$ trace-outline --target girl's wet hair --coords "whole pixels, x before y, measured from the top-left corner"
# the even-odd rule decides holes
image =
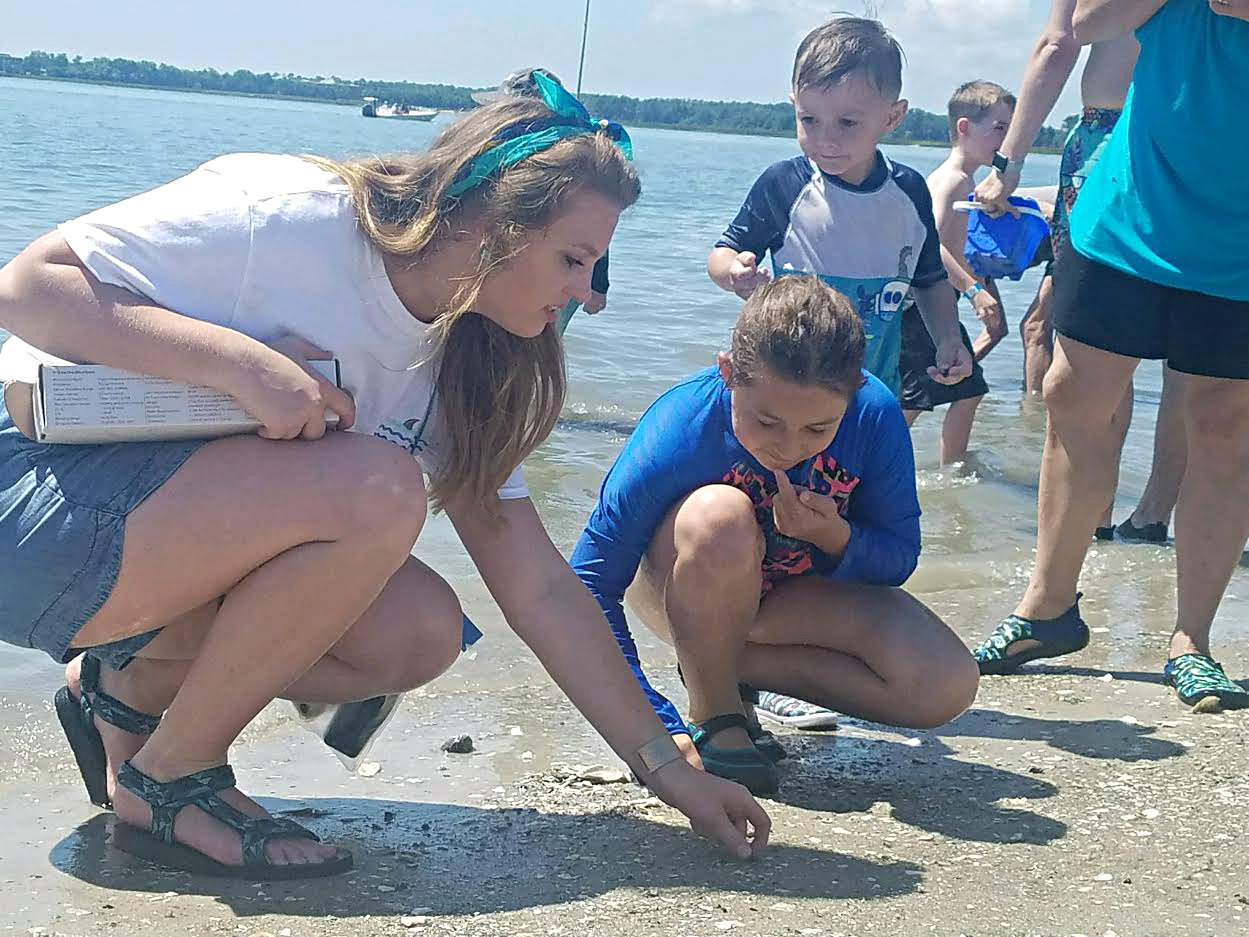
[[[536,97],[514,97],[474,110],[445,130],[427,152],[413,155],[370,157],[342,162],[313,158],[319,164],[341,176],[350,187],[362,230],[382,252],[414,265],[471,225],[483,231],[476,269],[466,271],[447,307],[440,310],[432,327],[440,359],[437,382],[437,408],[452,444],[444,475],[433,480],[431,495],[436,508],[461,499],[498,508],[496,492],[516,466],[550,434],[562,406],[565,390],[563,346],[552,326],[533,339],[516,336],[472,311],[487,275],[516,256],[527,239],[552,224],[578,192],[593,191],[624,210],[639,198],[640,184],[636,171],[607,133],[588,133],[565,139],[506,168],[459,197],[446,194],[476,156],[491,148],[507,129],[551,117],[549,109]]]
[[[756,290],[744,306],[733,331],[730,353],[730,385],[749,384],[762,371],[800,385],[816,385],[849,397],[861,386],[866,340],[862,323],[853,302],[814,276],[786,275]]]

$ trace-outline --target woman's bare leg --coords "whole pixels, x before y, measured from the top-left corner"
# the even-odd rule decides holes
[[[1053,332],[1051,311],[1053,288],[1052,275],[1042,277],[1036,296],[1020,324],[1020,332],[1024,357],[1024,390],[1026,395],[1040,398],[1042,392],[1044,378],[1053,360]]]
[[[450,667],[460,654],[462,614],[458,600],[447,583],[422,562],[410,557],[364,614],[323,658],[284,691],[284,697],[302,702],[342,703],[406,691],[429,682]],[[157,716],[163,713],[177,693],[216,615],[218,602],[214,601],[170,624],[122,671],[101,668],[101,689],[132,707]],[[96,719],[108,759],[107,788],[111,799],[115,791],[117,768],[140,749],[148,737],[129,733]],[[67,682],[74,697],[80,694],[81,656],[67,665]]]
[[[1152,463],[1149,477],[1136,508],[1129,519],[1137,528],[1153,523],[1170,524],[1171,516],[1177,501],[1187,462],[1187,446],[1183,396],[1185,376],[1173,371],[1164,364],[1162,392],[1155,426]]]
[[[158,780],[167,780],[225,762],[229,744],[255,715],[321,658],[375,600],[393,573],[403,564],[425,518],[425,499],[419,466],[407,453],[389,443],[354,434],[334,434],[315,442],[275,442],[246,437],[216,441],[201,449],[128,517],[121,569],[111,596],[75,639],[77,646],[92,646],[156,627],[223,595],[221,606],[160,726],[131,760],[137,769]],[[225,863],[241,862],[239,837],[193,807],[180,812],[174,831],[179,840]],[[271,862],[309,862],[333,855],[331,847],[294,840],[278,840],[267,847]],[[150,808],[132,793],[119,788],[113,803],[120,818],[140,826],[150,823]]]
[[[1123,447],[1131,424],[1134,411],[1134,383],[1130,383],[1111,419],[1111,436],[1117,448],[1113,462],[1113,487],[1110,501],[1107,505],[1098,524],[1099,528],[1113,529],[1113,509],[1118,486]]]

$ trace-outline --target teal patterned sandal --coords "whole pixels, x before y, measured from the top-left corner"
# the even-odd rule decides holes
[[[973,651],[982,675],[999,675],[1016,673],[1024,664],[1037,659],[1059,657],[1079,651],[1089,645],[1089,629],[1080,616],[1078,603],[1083,594],[1077,593],[1075,604],[1060,616],[1051,619],[1035,620],[1012,615],[1003,620],[989,637]],[[1036,645],[1012,654],[1008,653],[1011,646],[1022,641],[1036,641]]]
[[[1178,698],[1186,705],[1193,707],[1194,711],[1206,713],[1219,712],[1225,709],[1239,709],[1249,707],[1249,693],[1227,677],[1221,665],[1208,656],[1199,654],[1185,654],[1167,661],[1163,671],[1165,682],[1175,689]]]
[[[718,732],[731,728],[739,728],[750,732],[746,717],[740,713],[730,713],[713,717],[700,723],[689,723],[691,738],[707,772],[741,784],[757,795],[769,795],[775,793],[779,786],[779,777],[775,764],[753,744],[744,748],[724,748],[712,744],[711,739]]]
[[[100,662],[88,652],[83,655],[80,678],[80,694],[76,699],[66,687],[61,687],[54,696],[54,708],[74,756],[91,803],[101,807],[112,808],[107,791],[107,763],[102,739],[95,724],[95,718],[132,734],[149,736],[159,724],[161,717],[138,711],[101,690],[99,684]]]
[[[316,834],[288,818],[250,817],[221,798],[218,792],[235,787],[235,777],[230,765],[222,765],[166,782],[157,782],[126,761],[118,771],[118,784],[150,805],[152,813],[151,831],[120,822],[114,828],[113,843],[123,851],[156,864],[202,875],[258,881],[318,878],[344,873],[353,867],[353,856],[341,847],[334,858],[305,864],[275,864],[269,861],[264,849],[269,841],[283,839],[308,839],[320,842]],[[187,806],[194,806],[241,835],[243,863],[237,866],[221,863],[194,849],[174,841],[174,825],[177,814]]]

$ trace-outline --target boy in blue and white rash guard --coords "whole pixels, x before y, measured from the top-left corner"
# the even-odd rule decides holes
[[[865,336],[854,305],[812,276],[795,276],[764,286],[747,302],[734,330],[731,353],[668,391],[648,409],[604,481],[596,507],[572,556],[573,568],[599,601],[628,660],[657,713],[692,761],[763,794],[775,790],[779,744],[746,722],[737,683],[790,693],[880,722],[913,726],[942,724],[963,710],[973,697],[978,673],[969,654],[955,635],[919,602],[897,588],[910,576],[920,552],[919,510],[909,434],[896,399],[880,381],[862,371]],[[646,680],[621,605],[629,586],[630,604],[652,631],[674,643],[690,696],[691,724]]]
[[[908,107],[901,99],[901,49],[877,21],[842,16],[812,31],[799,46],[794,67],[791,98],[796,109],[797,139],[803,155],[770,166],[755,183],[739,213],[709,255],[707,272],[718,285],[745,298],[771,277],[761,265],[765,252],[771,255],[773,274],[813,273],[854,301],[867,331],[866,367],[897,395],[900,385],[901,308],[912,293],[936,347],[932,379],[952,385],[971,373],[972,361],[961,340],[954,297],[947,287],[928,189],[921,174],[889,160],[876,147],[881,137],[898,126]]]

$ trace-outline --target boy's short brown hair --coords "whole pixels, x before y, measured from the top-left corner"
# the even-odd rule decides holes
[[[966,117],[974,122],[978,122],[985,117],[991,108],[1002,102],[1006,103],[1013,111],[1016,104],[1016,97],[1005,88],[993,82],[985,80],[973,80],[960,85],[950,98],[947,109],[951,142],[957,142],[957,123],[960,118]]]
[[[797,50],[793,71],[793,87],[795,92],[811,87],[828,88],[854,73],[860,74],[881,94],[894,100],[900,96],[902,85],[902,49],[878,20],[846,16],[836,18],[812,30],[802,41]]]

